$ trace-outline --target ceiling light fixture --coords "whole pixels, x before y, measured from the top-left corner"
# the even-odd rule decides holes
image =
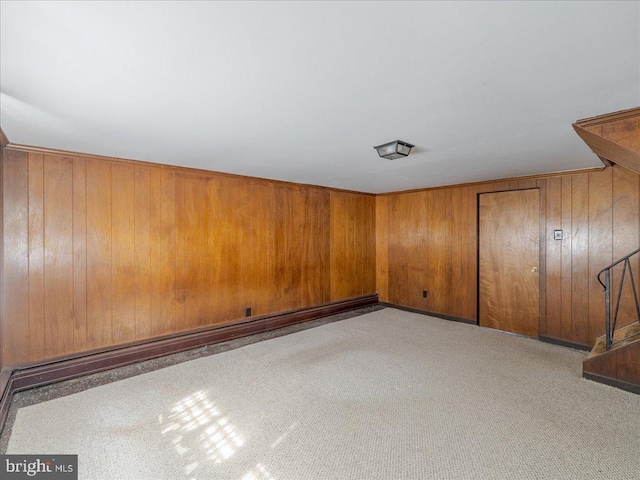
[[[402,157],[408,156],[414,146],[404,141],[398,140],[391,142],[374,147],[377,151],[380,157],[392,160]]]

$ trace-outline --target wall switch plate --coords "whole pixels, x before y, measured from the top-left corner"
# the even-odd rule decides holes
[[[422,298],[427,298],[427,290],[423,290],[422,296],[424,297]]]
[[[563,238],[563,231],[561,230],[554,230],[554,239],[557,240],[562,240]]]
[[[245,311],[246,317],[250,317],[252,313],[251,312],[251,307],[247,307]]]

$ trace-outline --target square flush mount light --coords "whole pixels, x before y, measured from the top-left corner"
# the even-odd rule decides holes
[[[392,160],[402,157],[408,156],[414,146],[404,141],[397,140],[385,144],[374,147],[377,151],[380,157]]]

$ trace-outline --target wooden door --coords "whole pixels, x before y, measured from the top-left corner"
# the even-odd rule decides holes
[[[539,189],[479,194],[479,325],[534,337],[539,336]]]

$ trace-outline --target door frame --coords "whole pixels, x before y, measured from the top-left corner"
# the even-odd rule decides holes
[[[539,190],[539,260],[538,264],[539,290],[538,334],[538,339],[543,338],[542,329],[542,320],[546,313],[546,237],[545,233],[546,223],[546,203],[545,190],[539,186],[527,188],[504,189],[492,191],[480,192],[476,194],[476,297],[476,325],[480,326],[480,195],[516,191]],[[514,335],[521,335],[513,332],[505,332]],[[536,338],[527,336],[526,338]]]

